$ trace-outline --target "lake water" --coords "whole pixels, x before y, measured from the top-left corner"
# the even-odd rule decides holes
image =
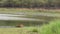
[[[24,15],[19,15],[7,14],[0,14],[0,20],[30,20],[35,21],[39,21],[40,19],[28,18],[20,17],[16,17],[19,16],[26,16]]]
[[[21,13],[17,14],[0,14],[0,20],[28,20],[37,21],[41,21],[43,20],[32,18],[27,18],[23,16],[27,16],[27,15],[23,13],[19,14]],[[41,16],[53,17],[60,17],[60,14],[56,14],[46,13],[33,13],[32,16]],[[38,18],[39,17],[37,17],[37,18]]]

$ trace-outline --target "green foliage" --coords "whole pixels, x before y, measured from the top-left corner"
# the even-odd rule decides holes
[[[60,0],[0,0],[0,6],[2,7],[6,6],[7,7],[23,7],[23,8],[25,7],[29,8],[34,7],[32,8],[37,7],[44,7],[48,6],[46,7],[51,6],[58,7],[60,3]]]
[[[42,26],[41,30],[41,34],[60,34],[60,20],[57,20],[50,22],[50,24]]]

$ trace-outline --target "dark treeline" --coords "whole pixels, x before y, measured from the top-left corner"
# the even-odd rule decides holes
[[[13,7],[26,8],[60,8],[60,0],[0,0],[0,7]]]

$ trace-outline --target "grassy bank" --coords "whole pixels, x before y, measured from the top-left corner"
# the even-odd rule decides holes
[[[60,34],[60,20],[54,20],[56,21],[52,21],[48,24],[47,25],[45,24],[40,27],[30,27],[18,28],[0,28],[0,34]]]
[[[37,29],[37,31],[39,31],[39,32],[36,32],[40,34],[39,32],[41,32],[39,31],[39,27],[23,27],[23,28],[0,28],[0,34],[35,34],[35,32],[33,32],[33,29]],[[38,28],[38,29],[37,28]]]
[[[51,21],[49,24],[45,25],[42,26],[41,30],[41,34],[60,34],[60,20],[54,20],[56,21]]]
[[[41,12],[46,13],[60,13],[60,10],[58,9],[34,9],[22,8],[0,8],[0,13],[17,13],[21,12],[32,13],[36,13],[37,11],[37,13]]]

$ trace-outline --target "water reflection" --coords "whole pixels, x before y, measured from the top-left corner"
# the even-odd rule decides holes
[[[28,18],[16,17],[13,16],[26,16],[24,15],[19,15],[7,14],[0,14],[0,20],[29,20],[36,21],[40,21],[40,19],[38,19]]]

